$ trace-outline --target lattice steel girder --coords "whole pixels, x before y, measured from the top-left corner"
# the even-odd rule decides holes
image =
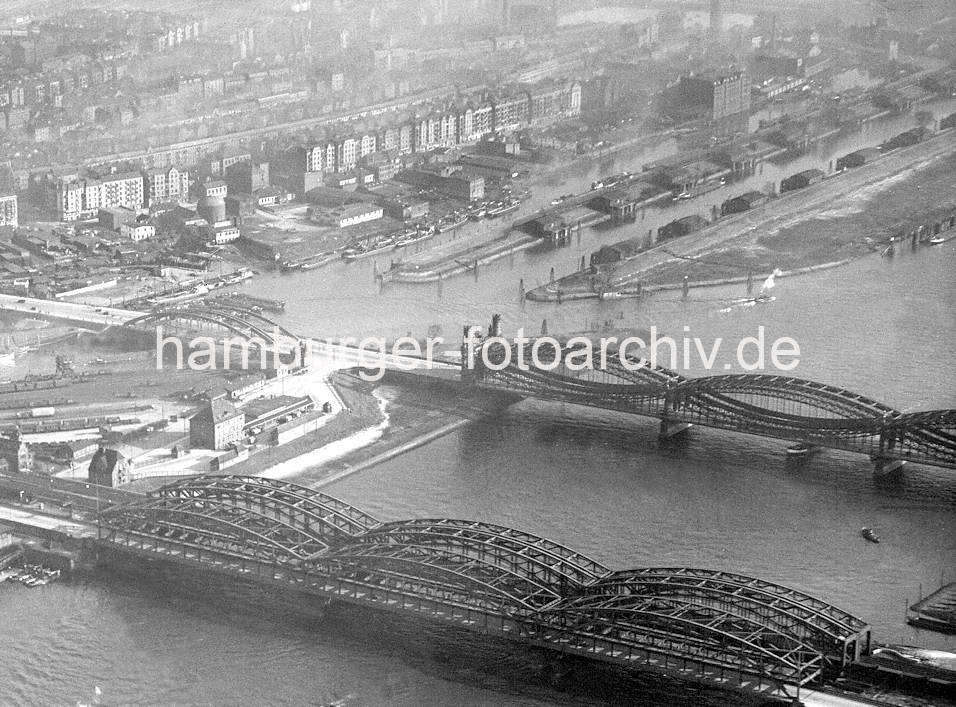
[[[767,596],[713,580],[698,581],[678,578],[668,578],[657,581],[629,581],[603,585],[601,594],[605,596],[627,595],[640,596],[665,596],[677,598],[692,604],[707,603],[720,607],[733,607],[733,612],[762,623],[782,633],[791,632],[804,640],[812,640],[820,650],[832,650],[833,646],[841,644],[846,635],[817,613],[791,603],[780,597]]]
[[[509,528],[476,522],[445,519],[418,519],[384,524],[362,536],[364,543],[392,543],[425,546],[438,546],[443,549],[451,549],[505,566],[510,573],[524,574],[528,579],[543,583],[560,593],[564,582],[578,587],[608,573],[607,568],[554,542]]]
[[[886,422],[886,428],[899,427],[903,428],[916,427],[929,427],[948,434],[956,434],[956,409],[943,409],[899,414]]]
[[[729,429],[747,433],[794,439],[864,453],[886,452],[885,446],[899,458],[945,466],[956,466],[956,411],[935,411],[905,415],[884,404],[861,395],[826,384],[783,376],[747,374],[686,379],[667,369],[639,368],[632,373],[609,355],[602,380],[565,375],[559,370],[534,370],[516,365],[517,347],[511,347],[512,363],[500,372],[482,368],[481,384],[533,396]],[[489,345],[496,358],[503,360],[507,349],[497,342]],[[525,346],[526,361],[530,361],[531,344]]]
[[[271,511],[276,519],[281,522],[285,519],[294,524],[301,525],[309,533],[316,534],[317,530],[313,525],[317,525],[324,542],[328,544],[342,536],[353,537],[378,524],[375,519],[349,505],[323,494],[283,483],[252,477],[199,477],[164,486],[155,493],[163,498],[189,498],[230,505],[254,503],[263,510],[263,515],[270,515],[265,511]]]
[[[622,643],[641,646],[656,639],[679,643],[682,651],[694,655],[707,655],[716,660],[725,660],[728,653],[734,656],[733,661],[739,665],[775,665],[800,672],[812,657],[823,658],[822,654],[811,645],[802,643],[793,636],[776,632],[758,622],[704,605],[692,606],[678,600],[668,601],[657,598],[650,600],[637,597],[616,597],[614,601],[571,601],[542,613],[558,616],[563,626],[577,632],[618,635]]]
[[[242,320],[251,319],[256,320],[272,328],[289,337],[296,338],[294,334],[260,312],[255,312],[244,308],[241,313]],[[204,300],[201,310],[203,310],[215,313],[224,313],[229,314],[236,309],[233,305],[220,304],[213,300]]]
[[[775,375],[741,374],[707,376],[684,381],[675,387],[675,394],[680,397],[702,393],[721,393],[757,394],[808,403],[837,414],[845,411],[847,415],[871,416],[898,415],[897,411],[884,404],[847,390],[809,380]]]
[[[270,344],[274,344],[273,333],[237,318],[217,313],[204,312],[197,310],[176,310],[163,310],[155,312],[127,321],[123,326],[134,327],[141,324],[152,324],[162,321],[182,320],[187,321],[192,320],[203,321],[220,327],[245,338],[250,338],[250,334],[257,335]]]
[[[393,573],[405,579],[426,576],[440,579],[455,586],[457,582],[462,582],[506,599],[516,609],[534,609],[554,602],[559,596],[553,588],[494,564],[479,559],[433,547],[408,545],[353,545],[337,548],[328,554],[315,559],[314,564],[332,567],[330,563],[341,563],[356,571],[384,574]]]
[[[100,514],[102,522],[121,529],[130,529],[139,527],[144,523],[163,527],[176,532],[190,532],[217,542],[229,544],[247,543],[256,549],[267,548],[269,556],[287,555],[301,559],[325,547],[319,538],[294,527],[283,525],[272,518],[260,516],[255,509],[243,509],[202,505],[203,501],[164,499],[160,498],[148,500],[131,506],[121,506]]]
[[[857,617],[835,606],[792,588],[737,573],[699,568],[675,567],[641,568],[614,572],[599,582],[592,585],[587,590],[601,591],[601,587],[634,581],[676,581],[683,580],[725,584],[729,587],[739,587],[741,591],[760,593],[772,598],[786,600],[791,606],[804,608],[844,633],[848,637],[870,628],[867,623]]]

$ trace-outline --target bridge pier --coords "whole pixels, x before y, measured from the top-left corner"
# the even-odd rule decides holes
[[[896,474],[905,466],[907,462],[898,459],[875,456],[871,459],[874,463],[874,475],[876,479],[881,480],[888,479]]]
[[[677,422],[670,421],[666,419],[662,419],[660,425],[659,440],[663,441],[680,436],[693,426],[691,423]]]

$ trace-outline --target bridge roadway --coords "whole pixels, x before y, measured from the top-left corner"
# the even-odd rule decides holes
[[[823,601],[780,585],[731,573],[689,568],[649,568],[615,571],[562,545],[515,529],[478,522],[449,519],[419,519],[386,523],[331,496],[286,482],[253,477],[203,476],[173,482],[137,500],[112,506],[98,514],[99,546],[119,553],[167,561],[297,590],[332,601],[364,606],[432,620],[560,652],[727,689],[770,695],[792,694],[802,686],[825,683],[870,650],[870,629],[863,621]]]
[[[201,322],[222,328],[243,338],[258,337],[272,346],[279,335],[298,340],[294,335],[260,313],[211,302],[192,303],[186,306],[160,308],[149,312],[37,298],[0,294],[0,310],[36,318],[57,320],[97,329],[113,326],[123,326],[131,328],[144,327],[175,321],[190,322]]]
[[[807,380],[776,375],[746,374],[707,376],[690,379],[668,369],[649,366],[636,358],[607,355],[605,365],[581,372],[567,369],[568,353],[581,350],[579,346],[557,350],[554,345],[527,343],[520,353],[514,344],[507,348],[500,338],[479,339],[472,353],[463,359],[462,379],[479,387],[501,390],[527,397],[573,403],[661,419],[661,435],[665,437],[699,425],[794,441],[810,447],[825,447],[867,454],[875,461],[878,474],[888,473],[907,461],[941,467],[956,468],[956,410],[950,409],[902,413],[882,403],[844,389]],[[591,353],[591,361],[602,361],[597,347]]]
[[[0,309],[40,319],[55,319],[91,325],[95,328],[123,325],[138,317],[145,316],[145,312],[133,311],[119,308],[98,306],[57,300],[43,299],[4,294],[0,294]]]

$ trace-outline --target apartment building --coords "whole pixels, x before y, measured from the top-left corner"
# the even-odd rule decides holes
[[[18,197],[13,193],[12,195],[0,195],[0,226],[7,226],[18,227]]]
[[[60,220],[69,221],[95,217],[100,208],[125,207],[133,209],[141,208],[144,204],[144,176],[138,172],[126,172],[97,177],[93,175],[82,177],[62,178],[55,184],[55,205],[56,217]]]
[[[167,202],[184,200],[188,198],[189,190],[189,172],[172,167],[168,169],[156,168],[143,171],[144,189],[150,205]]]

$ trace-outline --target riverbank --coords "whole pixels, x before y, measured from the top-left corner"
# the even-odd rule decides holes
[[[422,379],[421,375],[390,370],[381,382],[367,382],[360,379],[355,371],[343,371],[337,374],[336,383],[350,405],[361,400],[383,399],[388,419],[378,436],[357,448],[328,461],[319,468],[305,470],[295,476],[295,482],[317,488],[383,463],[453,432],[476,420],[492,415],[518,400],[517,396],[463,388],[455,376],[442,378],[437,375]]]
[[[292,442],[265,450],[230,468],[231,474],[288,478],[297,475],[309,467],[320,464],[337,455],[350,453],[354,446],[362,447],[375,439],[375,434],[368,432],[389,423],[382,402],[372,395],[373,390],[357,377],[346,371],[336,371],[329,376],[328,383],[342,405],[342,409],[318,430]]]
[[[333,372],[328,381],[342,402],[343,409],[319,430],[292,443],[261,452],[254,457],[230,468],[230,473],[294,480],[298,483],[317,488],[385,462],[457,430],[474,420],[492,414],[516,400],[514,396],[462,389],[455,377],[443,379],[436,376],[431,384],[423,383],[419,376],[390,371],[383,381],[372,382],[361,379],[356,368]]]
[[[640,293],[683,287],[686,280],[691,287],[744,282],[752,275],[779,269],[793,275],[846,263],[876,251],[883,251],[891,239],[925,224],[930,226],[951,214],[956,205],[951,182],[956,148],[956,132],[950,130],[928,141],[884,155],[878,160],[832,176],[801,190],[785,193],[750,211],[722,218],[694,234],[659,244],[605,272],[581,271],[534,289],[526,295],[532,301],[559,302],[606,297],[636,296]],[[911,190],[901,189],[916,179],[920,205],[913,209]],[[879,197],[879,203],[864,215],[863,204]],[[863,221],[865,237],[847,219]]]

